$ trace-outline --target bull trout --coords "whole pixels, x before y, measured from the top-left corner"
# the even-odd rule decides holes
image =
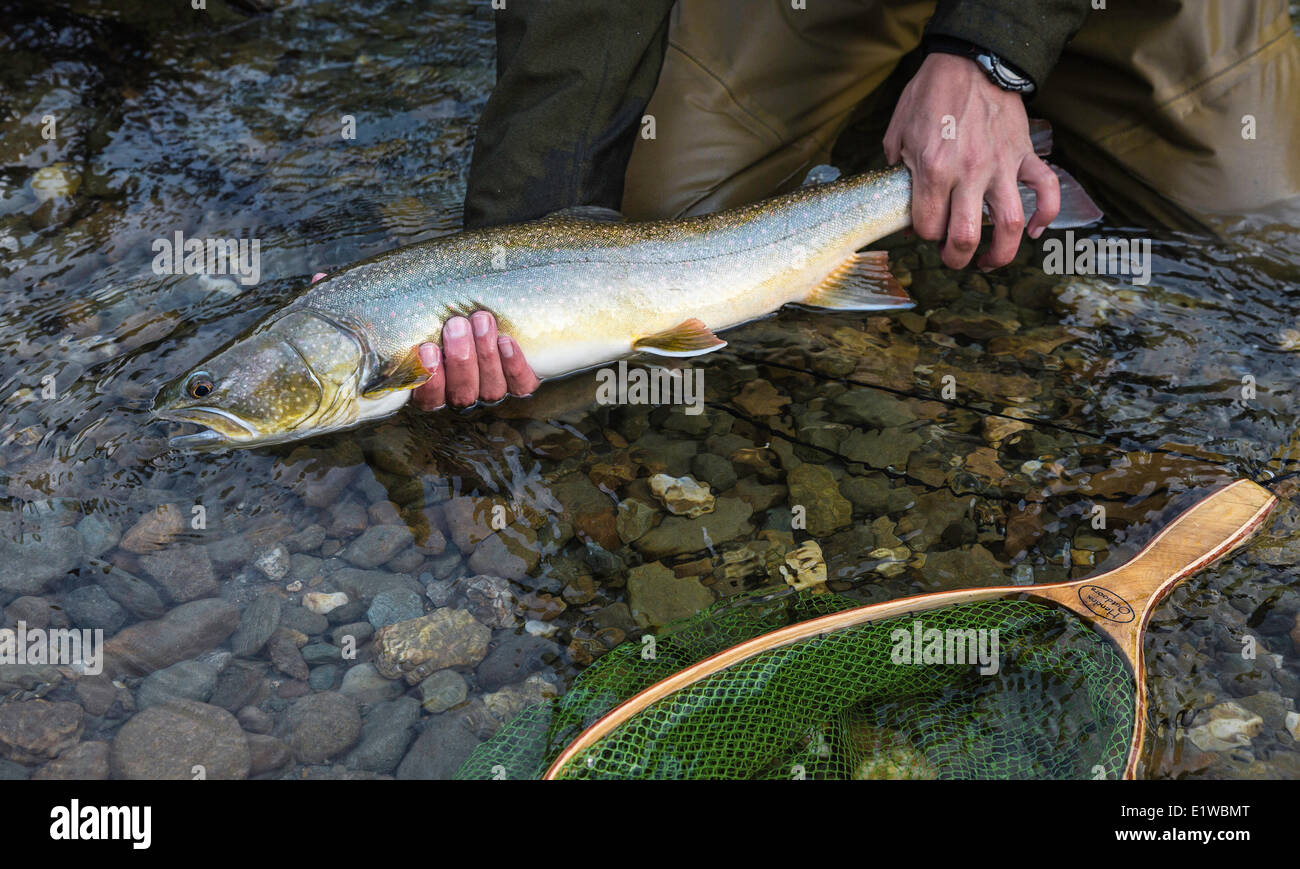
[[[878,311],[911,307],[913,303],[887,269],[887,254],[859,249],[910,224],[911,173],[900,167],[799,189],[762,202],[704,216],[651,222],[623,222],[605,209],[577,208],[526,223],[463,232],[387,252],[333,273],[159,393],[154,411],[163,418],[203,426],[202,432],[172,438],[175,447],[248,447],[298,439],[347,428],[396,413],[428,375],[418,359],[418,345],[439,338],[444,320],[483,309],[495,315],[501,332],[514,338],[541,379],[590,368],[639,351],[679,357],[708,353],[726,345],[715,333],[764,316],[790,303],[834,311]]]

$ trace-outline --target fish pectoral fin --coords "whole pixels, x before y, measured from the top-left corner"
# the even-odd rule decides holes
[[[834,271],[799,304],[824,309],[850,311],[877,311],[913,307],[915,303],[889,270],[887,251],[863,251],[853,255]]]
[[[417,347],[412,349],[398,361],[382,370],[363,387],[361,394],[363,398],[374,399],[395,391],[412,389],[425,383],[430,376],[420,360]]]
[[[669,329],[637,339],[633,344],[633,349],[671,357],[690,357],[714,351],[726,346],[726,342],[719,338],[700,320],[691,318]]]

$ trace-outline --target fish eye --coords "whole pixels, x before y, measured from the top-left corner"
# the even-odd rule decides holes
[[[194,398],[203,398],[211,394],[215,387],[209,376],[205,373],[197,373],[190,378],[186,386],[186,390],[189,395]]]

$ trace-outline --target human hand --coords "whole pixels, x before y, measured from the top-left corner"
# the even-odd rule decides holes
[[[525,396],[534,392],[540,382],[513,338],[498,334],[495,318],[487,311],[476,311],[468,318],[452,317],[443,324],[442,347],[431,341],[419,346],[420,360],[430,375],[429,380],[412,392],[416,407],[429,411],[447,405],[460,408],[480,402],[497,402],[508,395]]]
[[[985,271],[1009,264],[1016,253],[1025,224],[1017,180],[1036,191],[1037,209],[1028,224],[1028,236],[1036,239],[1060,211],[1059,181],[1049,167],[1034,153],[1021,95],[996,87],[974,61],[956,55],[937,53],[928,55],[898,101],[883,141],[889,163],[904,162],[911,171],[913,182],[912,220],[915,233],[926,240],[942,241],[940,251],[943,262],[952,269],[962,268],[971,260],[980,240],[983,202],[987,202],[994,229],[992,243],[977,265]]]
[[[454,317],[444,322],[442,335],[445,351],[433,342],[425,342],[418,349],[421,362],[430,375],[429,380],[413,391],[413,401],[421,410],[433,410],[449,405],[463,409],[480,401],[497,402],[508,394],[523,397],[531,394],[541,384],[514,339],[497,333],[495,318],[487,311],[476,311],[470,318]],[[326,273],[316,273],[311,280],[313,284],[326,277]]]

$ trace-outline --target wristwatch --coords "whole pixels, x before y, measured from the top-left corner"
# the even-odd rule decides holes
[[[1036,87],[1033,81],[1011,64],[993,52],[961,39],[944,36],[930,36],[925,39],[925,51],[927,55],[935,52],[953,54],[969,58],[980,66],[992,82],[1001,89],[1027,96],[1033,93]]]

